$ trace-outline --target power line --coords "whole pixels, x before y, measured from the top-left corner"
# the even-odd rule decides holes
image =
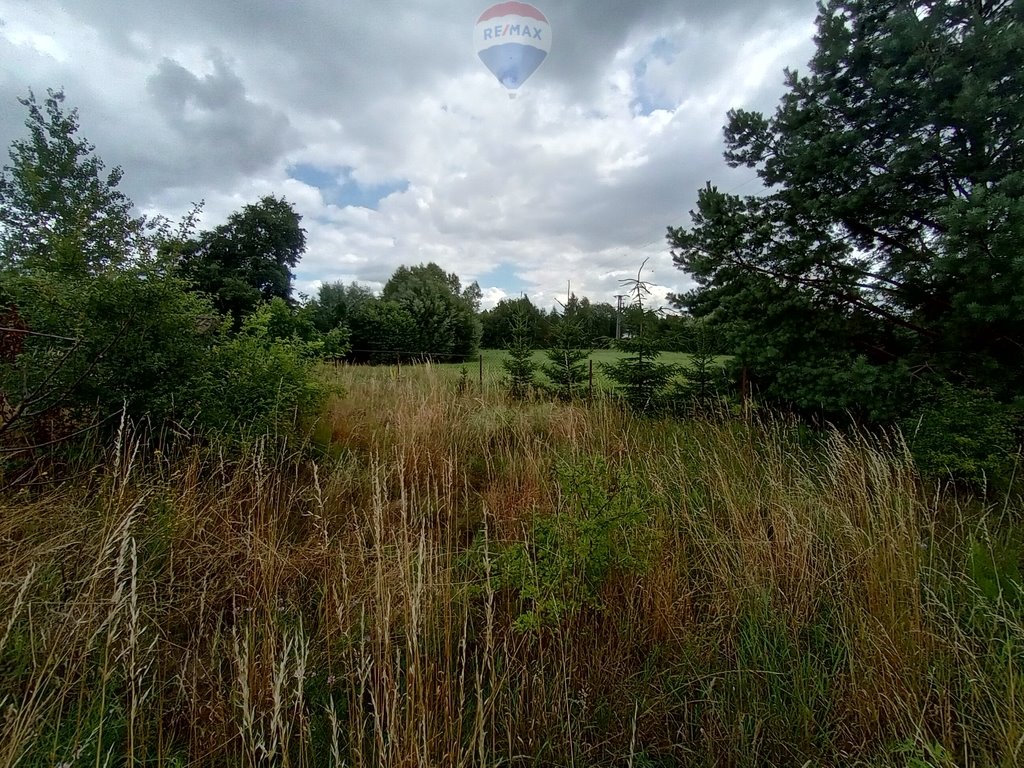
[[[10,327],[0,326],[0,331],[2,331],[39,337],[50,338],[64,341],[75,342],[80,342],[81,339],[33,331],[27,329]]]

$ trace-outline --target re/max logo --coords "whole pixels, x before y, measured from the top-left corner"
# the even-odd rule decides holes
[[[503,25],[497,25],[483,29],[483,39],[487,40],[513,36],[526,37],[538,40],[542,40],[542,29],[537,27],[531,27],[527,25],[513,24]]]

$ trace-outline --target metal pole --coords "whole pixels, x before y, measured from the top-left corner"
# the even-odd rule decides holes
[[[479,383],[481,394],[483,391],[483,357],[482,352],[479,355]]]
[[[593,361],[591,358],[589,361],[589,396],[591,400],[593,400],[594,392],[593,369]]]

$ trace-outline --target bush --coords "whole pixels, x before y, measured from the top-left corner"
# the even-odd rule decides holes
[[[217,321],[207,302],[187,292],[184,283],[173,277],[135,270],[106,272],[98,276],[77,278],[39,271],[28,274],[9,273],[4,276],[10,303],[32,335],[22,336],[19,353],[5,360],[0,368],[0,391],[7,393],[13,407],[21,408],[20,418],[26,421],[59,408],[77,410],[103,418],[125,407],[134,419],[148,417],[157,421],[186,418],[195,411],[195,393],[191,383],[204,372]]]
[[[274,315],[271,305],[264,305],[244,321],[239,335],[225,339],[213,349],[199,389],[198,422],[203,428],[224,434],[228,432],[249,436],[292,434],[322,403],[325,392],[314,372],[307,343],[294,339],[273,339],[268,332],[268,320]]]
[[[996,401],[986,392],[966,389],[943,382],[935,385],[927,401],[914,416],[904,421],[902,427],[919,469],[924,476],[945,477],[975,489],[983,489],[995,483],[998,488],[1009,480],[1017,447],[1014,435],[1014,420],[1010,407]]]
[[[184,282],[171,275],[126,269],[78,279],[44,273],[6,276],[7,305],[33,334],[18,336],[19,350],[0,361],[0,392],[6,393],[8,408],[17,410],[6,440],[27,445],[63,438],[95,423],[116,427],[122,407],[129,418],[158,427],[168,423],[222,433],[240,428],[247,433],[291,431],[320,404],[322,393],[311,368],[324,341],[305,342],[297,338],[275,339],[270,332],[279,314],[268,304],[248,319],[239,335],[231,337],[222,317],[214,313],[207,300],[189,292]]]
[[[648,512],[651,505],[640,483],[628,471],[611,469],[602,457],[586,457],[580,460],[560,463],[554,471],[561,491],[561,503],[557,514],[539,516],[534,522],[532,535],[527,542],[512,544],[500,553],[494,564],[495,579],[499,587],[513,589],[524,603],[524,609],[515,622],[520,630],[531,630],[557,624],[584,609],[602,610],[601,591],[614,574],[629,571],[642,571],[646,566],[653,541]]]

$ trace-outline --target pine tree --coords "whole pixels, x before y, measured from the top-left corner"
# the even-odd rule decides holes
[[[666,391],[676,371],[676,366],[656,361],[661,353],[657,345],[656,331],[658,318],[657,313],[645,308],[644,303],[650,293],[649,284],[641,278],[646,259],[641,266],[636,278],[623,281],[633,298],[632,305],[626,310],[625,321],[626,335],[616,342],[616,347],[626,353],[625,357],[613,363],[604,364],[605,371],[615,383],[627,402],[634,408],[641,411],[651,410],[662,403]]]
[[[506,383],[510,396],[519,400],[527,398],[536,386],[536,372],[539,364],[533,359],[533,350],[532,346],[533,330],[529,321],[529,317],[525,311],[519,310],[512,316],[510,341],[507,346],[507,355],[502,361],[502,366],[507,375]]]
[[[695,321],[692,326],[689,347],[689,363],[683,370],[683,380],[678,389],[679,394],[684,401],[695,410],[705,409],[715,400],[722,382],[723,367],[717,363],[712,332],[704,321]]]
[[[589,350],[584,347],[585,332],[578,316],[570,312],[565,312],[557,324],[553,333],[553,345],[546,353],[549,362],[541,367],[543,372],[550,382],[548,389],[563,400],[571,400],[581,396],[587,384],[588,374],[585,362],[589,356]]]
[[[773,115],[733,109],[724,128],[727,164],[755,168],[766,189],[746,196],[723,193],[709,183],[700,193],[689,225],[668,232],[676,263],[697,283],[676,301],[696,317],[705,317],[719,329],[737,367],[747,367],[762,399],[835,421],[890,422],[905,416],[918,396],[931,397],[925,373],[1009,403],[1024,394],[1024,182],[1024,26],[1020,1],[934,2],[927,0],[828,0],[819,5],[817,49],[805,73],[786,71],[786,92]]]

